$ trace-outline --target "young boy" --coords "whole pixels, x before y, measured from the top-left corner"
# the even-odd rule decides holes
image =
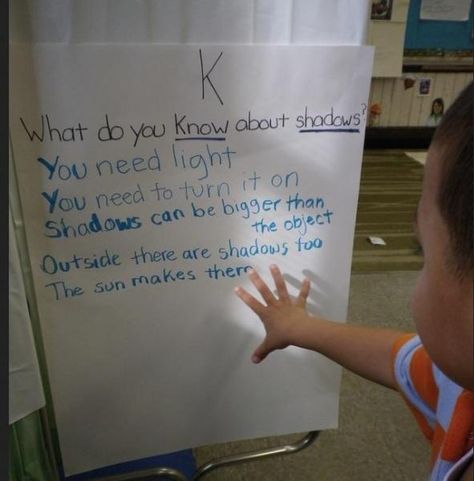
[[[418,336],[384,329],[347,325],[311,316],[306,311],[306,302],[310,288],[309,280],[305,280],[297,299],[290,299],[284,279],[277,266],[269,267],[279,296],[274,295],[256,271],[250,271],[250,279],[264,300],[264,305],[241,287],[236,288],[236,293],[260,318],[266,330],[266,337],[251,359],[257,364],[274,350],[293,345],[319,352],[363,377],[400,391],[412,410],[424,434],[432,443],[432,480],[450,480],[473,481],[473,427],[474,413],[473,330],[473,141],[474,83],[470,83],[445,114],[434,136],[426,162],[422,194],[417,211],[416,232],[424,252],[424,265],[418,279],[412,301],[412,308]]]

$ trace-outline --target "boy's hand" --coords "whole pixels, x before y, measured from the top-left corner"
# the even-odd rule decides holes
[[[260,317],[266,332],[266,336],[263,342],[255,351],[252,357],[253,363],[259,363],[273,351],[277,349],[283,349],[292,343],[292,333],[294,328],[299,322],[303,322],[309,318],[306,312],[306,302],[310,289],[310,281],[305,279],[297,298],[293,300],[289,296],[284,279],[277,265],[271,265],[270,269],[278,294],[278,298],[275,297],[267,285],[255,270],[250,271],[249,278],[261,295],[266,304],[265,306],[243,288],[239,287],[235,289],[236,294]]]
[[[349,325],[308,315],[306,311],[306,302],[310,288],[309,280],[305,280],[297,298],[292,300],[288,293],[284,279],[277,266],[271,265],[270,270],[277,289],[277,298],[255,270],[249,272],[250,279],[261,295],[266,304],[261,303],[240,286],[235,289],[238,296],[260,317],[266,332],[265,340],[255,351],[252,357],[253,362],[258,363],[276,349],[284,349],[290,344],[317,352],[347,368],[361,376],[391,388],[395,388],[396,384],[393,372],[392,353],[393,346],[403,333],[386,329]]]

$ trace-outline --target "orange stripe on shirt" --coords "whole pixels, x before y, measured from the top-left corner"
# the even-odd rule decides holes
[[[430,466],[432,468],[438,457],[443,443],[445,439],[445,432],[440,424],[436,424],[432,441],[432,446]]]
[[[445,460],[455,462],[464,455],[471,446],[472,442],[469,436],[473,428],[474,414],[474,393],[465,390],[459,397],[456,403],[448,432],[446,434],[444,445],[440,456]]]
[[[392,358],[394,364],[397,355],[402,346],[408,342],[408,341],[416,336],[416,334],[412,333],[407,333],[409,334],[404,334],[399,337],[394,343],[392,347]]]

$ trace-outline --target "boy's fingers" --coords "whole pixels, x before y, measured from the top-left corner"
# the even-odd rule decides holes
[[[280,300],[285,301],[290,301],[290,297],[287,290],[286,283],[277,265],[271,265],[270,270],[276,286]]]
[[[301,307],[305,307],[308,296],[310,291],[311,285],[310,281],[307,278],[303,280],[303,283],[296,301],[296,304]]]
[[[276,300],[273,294],[266,284],[256,271],[253,268],[249,273],[249,277],[251,281],[268,305],[275,304]]]
[[[265,308],[265,306],[261,303],[243,288],[241,287],[236,287],[235,292],[242,301],[249,307],[258,315],[262,313]]]

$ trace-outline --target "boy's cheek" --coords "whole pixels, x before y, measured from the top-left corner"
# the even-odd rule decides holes
[[[419,310],[420,298],[421,293],[422,289],[422,274],[420,273],[416,282],[416,284],[410,300],[410,307],[412,315],[415,321],[416,322],[417,322]]]
[[[422,270],[417,280],[415,288],[410,302],[410,306],[417,332],[420,336],[422,340],[426,337],[426,330],[430,328],[428,327],[430,314],[429,315],[430,305],[427,301],[429,299],[428,284],[426,280],[426,272]]]

